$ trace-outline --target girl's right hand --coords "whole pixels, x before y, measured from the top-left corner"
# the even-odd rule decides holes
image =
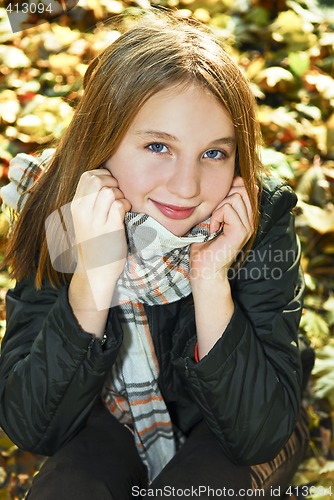
[[[78,250],[78,263],[76,273],[82,273],[87,276],[95,299],[102,297],[109,290],[113,290],[116,282],[124,268],[127,251],[124,223],[125,213],[131,209],[131,205],[118,186],[118,182],[107,169],[95,169],[82,174],[77,187],[76,192],[71,204],[71,211]]]

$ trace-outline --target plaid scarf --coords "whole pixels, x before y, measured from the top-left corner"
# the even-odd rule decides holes
[[[196,225],[185,237],[175,236],[150,216],[128,212],[126,216],[125,223],[128,240],[128,255],[124,271],[118,281],[112,305],[119,305],[119,314],[124,336],[123,342],[115,363],[106,381],[102,394],[102,398],[109,411],[123,423],[132,426],[137,448],[143,462],[147,465],[150,479],[154,479],[175,454],[178,442],[181,437],[177,430],[173,428],[169,414],[158,385],[159,369],[145,311],[143,304],[151,305],[161,305],[177,301],[191,293],[189,274],[189,263],[190,243],[210,240],[214,235],[209,235],[209,221]]]
[[[123,341],[115,363],[107,377],[101,396],[108,410],[122,423],[132,430],[137,448],[141,458],[148,468],[149,479],[153,480],[174,455],[182,438],[181,433],[173,427],[169,413],[160,391],[158,383],[159,369],[149,328],[148,322],[143,303],[149,306],[167,304],[181,299],[191,293],[189,274],[190,243],[207,241],[219,233],[209,235],[209,221],[205,221],[191,229],[187,235],[182,237],[177,237],[148,215],[128,212],[125,217],[125,223],[128,245],[128,254],[124,270],[118,281],[111,306],[119,305],[117,311],[123,330]],[[41,171],[41,158],[35,158],[25,154],[21,154],[12,160],[9,173],[10,183],[0,190],[4,204],[17,211],[21,210],[29,194],[24,191],[30,187]],[[43,159],[49,158],[52,151],[50,150],[43,155]]]
[[[41,156],[36,157],[22,153],[19,154],[10,161],[8,176],[10,182],[8,184],[1,188],[0,193],[3,201],[2,206],[3,212],[7,206],[10,210],[18,213],[22,211],[24,205],[29,194],[28,190],[38,178],[43,171],[43,167],[51,157],[55,150],[50,148],[44,151]]]

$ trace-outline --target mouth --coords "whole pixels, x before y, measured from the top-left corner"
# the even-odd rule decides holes
[[[186,219],[191,216],[194,211],[196,207],[188,207],[176,206],[168,204],[163,204],[151,199],[153,203],[159,210],[162,214],[171,219],[178,220]]]

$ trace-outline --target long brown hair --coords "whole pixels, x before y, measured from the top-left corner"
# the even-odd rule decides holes
[[[48,167],[31,189],[30,195],[13,231],[7,249],[5,262],[10,265],[12,277],[19,280],[31,274],[36,274],[36,285],[40,288],[43,278],[47,278],[54,285],[65,283],[69,276],[57,272],[52,266],[48,251],[45,233],[45,220],[53,212],[72,200],[80,177],[84,171],[97,168],[112,156],[141,106],[154,94],[177,83],[197,82],[206,87],[214,94],[229,113],[234,124],[237,144],[236,173],[242,176],[252,205],[254,216],[254,228],[258,223],[258,196],[256,188],[257,175],[261,168],[258,152],[260,141],[260,131],[255,111],[255,101],[246,79],[236,64],[228,55],[208,28],[178,19],[167,13],[150,13],[146,18],[129,29],[92,61],[86,73],[84,81],[84,94],[66,132],[62,138]]]

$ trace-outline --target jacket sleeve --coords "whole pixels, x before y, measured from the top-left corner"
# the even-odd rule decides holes
[[[189,391],[199,407],[204,418],[217,437],[225,452],[233,462],[245,464],[262,463],[273,459],[288,439],[295,427],[300,402],[301,366],[298,345],[298,328],[301,312],[304,289],[304,282],[299,268],[300,248],[294,229],[294,222],[291,210],[297,201],[294,193],[286,186],[280,186],[267,200],[257,238],[246,262],[231,280],[235,308],[233,316],[225,331],[207,355],[196,364],[188,348],[174,353],[174,362],[180,372]]]
[[[68,286],[56,289],[47,284],[40,290],[36,290],[32,279],[26,279],[16,284],[15,288],[7,292],[6,302],[7,312],[7,329],[3,340],[0,361],[0,425],[8,435],[19,447],[44,455],[51,455],[78,432],[83,427],[94,404],[100,393],[107,372],[115,358],[122,339],[115,336],[109,315],[107,330],[108,338],[103,347],[93,336],[81,329],[70,307],[67,296]]]

